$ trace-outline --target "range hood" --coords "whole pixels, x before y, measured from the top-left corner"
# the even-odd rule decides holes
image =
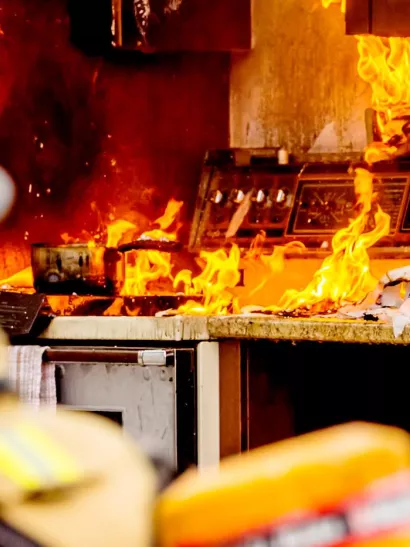
[[[346,33],[350,35],[371,34],[379,36],[392,37],[410,37],[410,0],[346,0]]]

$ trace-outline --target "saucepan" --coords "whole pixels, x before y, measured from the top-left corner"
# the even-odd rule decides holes
[[[31,248],[31,260],[35,290],[40,293],[67,295],[75,293],[79,295],[91,295],[114,296],[119,294],[125,282],[125,253],[132,250],[154,250],[171,253],[179,252],[182,248],[182,244],[176,241],[141,239],[120,246],[116,248],[112,248],[101,245],[91,246],[85,243],[61,245],[52,245],[44,243],[34,243]]]

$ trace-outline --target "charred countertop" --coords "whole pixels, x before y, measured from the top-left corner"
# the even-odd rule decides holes
[[[410,328],[406,328],[400,337],[394,338],[392,325],[374,322],[327,319],[288,319],[256,315],[252,316],[204,317],[183,316],[168,318],[145,317],[61,317],[53,319],[48,328],[42,333],[41,338],[53,340],[138,341],[161,341],[166,342],[220,340],[227,339],[253,339],[303,341],[396,344],[410,344]]]

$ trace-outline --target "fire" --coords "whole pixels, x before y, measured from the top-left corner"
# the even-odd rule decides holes
[[[322,314],[362,300],[376,287],[377,279],[372,275],[368,249],[389,233],[391,219],[379,206],[374,192],[371,165],[377,161],[393,158],[409,151],[410,122],[410,39],[360,36],[357,41],[359,55],[358,74],[372,88],[372,105],[376,114],[377,128],[380,138],[365,149],[365,159],[370,169],[357,168],[355,172],[356,214],[348,226],[338,231],[333,238],[330,253],[307,286],[302,291],[286,290],[277,305],[265,309],[271,313],[300,311],[310,314]],[[153,250],[136,250],[128,252],[125,259],[126,278],[121,296],[142,296],[160,294],[182,294],[188,297],[187,303],[168,313],[191,315],[223,315],[240,312],[238,300],[234,293],[241,280],[241,261],[264,264],[272,276],[284,272],[287,253],[303,252],[304,246],[298,242],[275,247],[270,254],[264,252],[265,234],[261,231],[243,258],[237,244],[214,251],[202,250],[198,258],[199,274],[185,268],[177,272],[170,253]],[[150,229],[138,235],[137,226],[128,220],[110,218],[110,222],[104,222],[94,203],[90,205],[98,219],[98,226],[94,234],[82,233],[80,238],[74,239],[67,234],[61,236],[66,244],[87,240],[89,246],[104,245],[115,248],[125,240],[177,242],[179,227],[178,219],[183,203],[171,198],[162,215],[153,222]],[[32,286],[31,267],[5,280],[0,284],[15,287]],[[322,5],[327,8],[338,3],[344,13],[347,0],[322,0]],[[106,314],[118,314],[123,307],[121,298],[117,298]],[[269,281],[267,277],[247,296],[251,296]]]
[[[368,225],[373,203],[377,197],[373,192],[373,177],[369,170],[356,169],[355,184],[359,213],[349,226],[336,233],[332,241],[332,254],[327,257],[306,288],[302,291],[290,290],[286,291],[280,301],[278,307],[272,306],[267,309],[272,312],[303,310],[313,314],[337,309],[345,304],[359,302],[376,287],[377,281],[370,272],[370,260],[367,249],[389,233],[390,225],[390,218],[377,204],[374,216],[375,227],[369,231]],[[402,146],[407,143],[407,117],[409,113],[409,39],[360,36],[358,40],[359,61],[358,66],[358,74],[372,86],[372,102],[377,115],[378,126],[383,142],[370,144],[365,151],[365,158],[368,164],[396,156]],[[334,3],[341,3],[341,10],[345,11],[345,2],[336,0],[322,0],[323,6],[327,8]]]
[[[162,291],[158,287],[158,282],[168,280],[172,282],[172,271],[171,254],[155,250],[137,250],[127,253],[126,261],[126,279],[122,294],[123,296],[130,295],[135,296],[151,294],[157,294]],[[171,199],[168,203],[162,216],[155,220],[153,225],[159,227],[143,233],[138,240],[176,241],[179,226],[176,221],[184,202]],[[165,291],[167,284],[165,284]],[[173,230],[170,229],[174,226]]]
[[[394,157],[407,152],[408,137],[410,133],[409,117],[410,113],[410,38],[383,38],[375,36],[357,36],[359,53],[358,72],[363,80],[369,83],[372,89],[372,104],[376,113],[378,129],[381,137],[381,142],[374,143],[368,147],[365,153],[366,160],[370,163]]]
[[[153,222],[153,223],[159,225],[160,229],[164,231],[170,228],[175,221],[183,205],[183,202],[172,199],[168,202],[165,211],[163,215]]]
[[[160,280],[166,280],[171,278],[171,274],[172,266],[170,253],[167,253],[154,250],[139,250],[130,252],[126,259],[126,277],[125,284],[122,291],[122,296],[132,295],[133,296],[141,296],[149,294],[158,294],[162,291],[160,291],[156,282]]]
[[[174,289],[182,288],[184,293],[190,295],[200,295],[204,298],[201,304],[193,300],[177,309],[176,313],[194,315],[225,315],[229,313],[239,313],[239,306],[231,291],[239,282],[241,276],[239,266],[241,256],[239,248],[235,243],[228,252],[224,248],[213,252],[201,251],[199,259],[202,266],[202,272],[194,278],[190,270],[181,270],[174,279]]]
[[[107,226],[107,241],[106,246],[110,248],[115,248],[127,233],[135,230],[136,226],[132,223],[125,220],[116,220]],[[89,241],[89,245],[95,244],[95,239]]]
[[[390,218],[377,203],[377,196],[373,191],[373,176],[369,170],[358,168],[355,172],[356,209],[358,213],[348,226],[335,234],[332,241],[332,254],[327,257],[306,288],[301,291],[287,290],[280,300],[278,306],[271,306],[265,309],[273,312],[302,310],[311,314],[323,313],[337,309],[346,304],[359,302],[377,286],[377,280],[371,273],[368,249],[390,232]],[[357,38],[359,55],[358,74],[372,86],[373,98],[372,103],[377,115],[378,128],[381,135],[381,142],[372,143],[365,151],[365,159],[369,165],[377,161],[394,157],[407,145],[410,128],[409,116],[410,112],[410,39],[365,36]],[[182,284],[186,294],[199,293],[205,296],[203,306],[193,302],[179,308],[178,313],[205,314],[236,312],[237,304],[229,291],[239,283],[239,249],[234,245],[229,253],[223,250],[212,253],[202,252],[201,257],[205,262],[204,268],[199,276],[192,278],[190,271],[182,271],[175,277],[174,286]],[[261,260],[274,272],[283,271],[286,247],[276,247],[271,255],[264,255],[261,251],[264,234],[259,234],[248,254],[248,260]],[[323,6],[327,8],[332,4],[340,4],[343,13],[346,8],[346,0],[322,0]],[[369,219],[374,219],[374,229],[369,229]],[[295,248],[302,249],[301,244],[295,243]]]
[[[373,245],[382,237],[389,233],[390,225],[390,218],[378,205],[375,214],[375,226],[373,230],[366,231],[375,196],[373,192],[373,177],[366,169],[356,169],[355,188],[357,195],[357,201],[360,211],[357,217],[345,228],[338,231],[332,239],[332,254],[324,260],[322,265],[306,288],[300,292],[293,290],[286,291],[279,303],[279,307],[270,307],[271,312],[281,310],[292,312],[298,309],[308,310],[312,313],[322,313],[336,309],[348,303],[355,303],[362,300],[377,284],[377,279],[372,276],[370,269],[370,260],[367,249]]]
[[[322,0],[322,3],[323,7],[327,8],[334,4],[340,4],[341,10],[344,14],[346,11],[346,0]]]
[[[365,159],[370,164],[378,161],[395,158],[399,155],[409,153],[410,121],[410,38],[392,37],[381,37],[370,35],[356,36],[359,56],[357,68],[359,76],[372,87],[372,106],[376,114],[377,126],[381,141],[374,142],[365,149]],[[333,4],[341,4],[341,10],[345,12],[346,4],[345,0],[322,0],[322,5],[326,8]]]
[[[0,281],[0,287],[9,288],[13,288],[24,289],[33,288],[33,276],[31,267],[28,267],[7,278]]]

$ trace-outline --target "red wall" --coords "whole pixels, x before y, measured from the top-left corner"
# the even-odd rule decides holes
[[[186,201],[186,215],[188,219],[193,206],[203,154],[207,148],[228,146],[229,108],[229,54],[181,54],[132,60],[121,65],[86,57],[71,46],[68,39],[68,21],[63,0],[0,0],[0,26],[3,34],[0,38],[0,163],[10,170],[18,185],[19,197],[13,213],[2,229],[2,240],[23,244],[24,231],[29,231],[29,241],[50,240],[58,241],[61,231],[77,232],[82,228],[93,229],[97,216],[91,212],[90,203],[95,200],[102,211],[116,209],[115,215],[135,219],[140,215],[155,218],[171,196]]]

